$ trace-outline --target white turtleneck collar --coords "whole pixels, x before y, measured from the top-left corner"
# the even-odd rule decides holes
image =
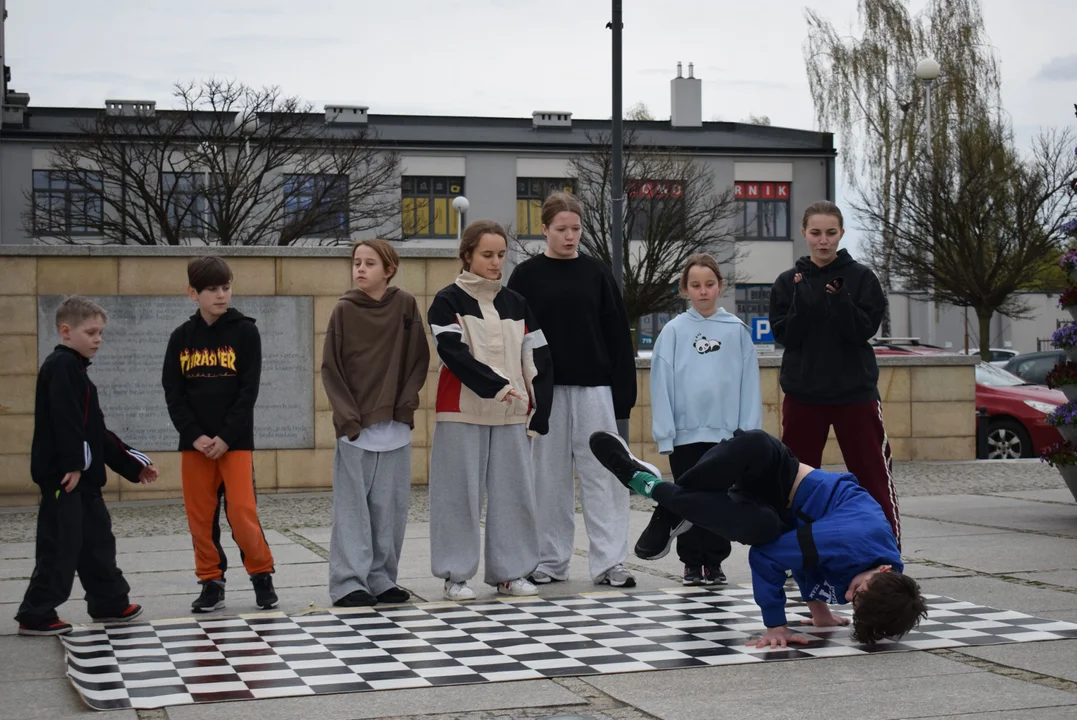
[[[502,288],[500,280],[490,280],[474,274],[469,271],[464,271],[456,278],[455,283],[470,295],[481,301],[487,301],[492,302]]]

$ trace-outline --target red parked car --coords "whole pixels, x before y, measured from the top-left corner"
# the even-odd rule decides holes
[[[988,419],[987,459],[1010,459],[1035,457],[1043,449],[1062,440],[1059,431],[1046,423],[1047,415],[1057,407],[1067,402],[1064,393],[1039,385],[1034,385],[992,364],[981,362],[976,367],[976,408],[986,407]],[[946,349],[920,343],[913,339],[884,339],[873,342],[877,355],[923,354],[953,354]]]

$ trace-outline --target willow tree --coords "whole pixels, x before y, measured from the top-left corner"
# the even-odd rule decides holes
[[[843,146],[842,168],[852,189],[852,212],[869,235],[864,253],[888,293],[894,284],[895,243],[902,241],[890,229],[901,224],[916,164],[927,151],[925,93],[915,76],[916,62],[925,57],[934,57],[941,65],[943,76],[934,83],[932,99],[932,146],[942,153],[957,131],[999,107],[999,67],[987,39],[979,0],[930,0],[921,13],[913,15],[904,0],[858,0],[859,26],[852,37],[844,35],[814,10],[805,10],[809,30],[804,50],[817,121],[822,129],[837,133]],[[884,320],[883,334],[890,334],[889,314]]]

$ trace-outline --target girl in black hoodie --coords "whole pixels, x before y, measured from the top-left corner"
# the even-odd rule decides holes
[[[782,440],[803,463],[819,468],[831,425],[834,429],[847,468],[882,507],[900,545],[900,525],[896,490],[893,482],[891,450],[884,425],[878,385],[879,371],[870,340],[878,330],[888,303],[876,275],[837,246],[844,234],[842,211],[830,201],[820,201],[806,208],[801,228],[810,252],[777,278],[771,290],[770,323],[776,341],[785,346],[779,379],[785,396],[782,408]]]

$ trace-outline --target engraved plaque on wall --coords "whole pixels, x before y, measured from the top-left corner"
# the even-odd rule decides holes
[[[97,387],[108,427],[133,446],[143,451],[172,451],[178,449],[178,437],[167,412],[161,378],[165,350],[171,333],[198,308],[187,297],[135,296],[93,296],[109,315],[102,345],[89,370],[90,376]],[[308,297],[233,297],[233,307],[256,320],[260,334],[263,354],[260,391],[254,411],[256,449],[312,448],[314,444],[313,389],[313,299]],[[38,299],[39,362],[43,360],[60,341],[55,326],[55,312],[63,298],[59,296],[43,296]]]

